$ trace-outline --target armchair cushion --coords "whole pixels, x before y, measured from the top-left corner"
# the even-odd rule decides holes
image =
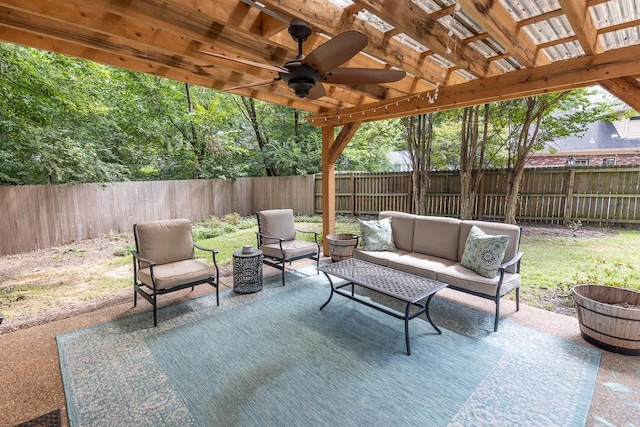
[[[193,241],[191,231],[191,222],[186,219],[176,219],[172,220],[164,220],[144,222],[136,224],[136,241],[138,252],[141,257],[152,260],[158,264],[165,264],[194,258],[194,254]]]
[[[193,259],[188,259],[180,261],[154,266],[153,270],[156,281],[157,289],[168,289],[175,286],[207,279],[216,276],[216,269],[214,265],[205,263],[201,261]],[[138,270],[138,278],[147,288],[154,289],[149,267]]]
[[[282,242],[283,251],[280,250],[280,243],[273,243],[261,246],[264,256],[275,258],[283,258],[284,260],[310,255],[316,256],[318,252],[318,246],[316,243],[298,240],[290,240],[288,241]]]
[[[258,212],[259,217],[260,231],[263,235],[282,238],[286,241],[295,239],[296,233],[294,222],[293,209],[274,209]],[[267,245],[278,242],[278,239],[267,239],[263,239],[263,244]]]

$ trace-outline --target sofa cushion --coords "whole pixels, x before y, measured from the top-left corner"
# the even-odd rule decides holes
[[[514,258],[519,251],[520,233],[520,227],[517,225],[501,223],[469,220],[461,221],[459,242],[458,256],[457,260],[461,261],[468,235],[473,225],[479,228],[485,233],[493,235],[509,235],[509,242],[502,261],[503,263]],[[512,266],[506,269],[511,273],[517,273],[517,266]]]
[[[157,289],[167,289],[175,286],[207,279],[216,275],[216,267],[195,259],[190,259],[181,261],[155,266],[153,270],[156,281]],[[138,271],[138,279],[149,288],[153,289],[153,284],[151,277],[150,268],[143,268]]]
[[[471,229],[466,242],[461,262],[463,266],[475,271],[482,276],[490,278],[495,278],[498,274],[498,268],[502,262],[509,240],[509,235],[490,235],[483,232],[480,228],[473,226]]]
[[[392,228],[394,243],[397,249],[404,250],[409,252],[413,252],[414,228],[414,221],[417,215],[394,211],[383,211],[379,213],[378,219],[390,217],[392,218]]]
[[[444,282],[451,286],[478,293],[489,296],[495,296],[497,289],[500,277],[488,278],[482,276],[458,263],[437,272],[435,279]],[[505,273],[500,290],[500,297],[514,289],[520,287],[520,274]]]
[[[455,262],[459,260],[457,256],[458,252],[460,220],[455,218],[428,216],[416,216],[415,221],[413,243],[413,252],[431,255],[436,257],[448,259]]]
[[[397,249],[394,242],[391,224],[392,224],[392,217],[382,219],[369,221],[359,220],[364,249],[370,251],[380,251],[395,250]]]
[[[368,251],[358,248],[353,250],[353,258],[359,259],[384,266],[388,266],[390,260],[392,260],[402,256],[408,254],[409,252],[403,250],[389,251]]]
[[[431,279],[436,279],[436,273],[455,263],[456,262],[446,259],[432,256],[413,252],[405,255],[389,259],[388,267]]]

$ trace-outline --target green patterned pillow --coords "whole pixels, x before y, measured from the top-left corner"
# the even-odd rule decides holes
[[[489,235],[476,226],[472,226],[466,242],[463,255],[461,260],[461,264],[483,276],[489,278],[495,278],[498,274],[498,268],[501,264],[505,254],[509,241],[509,235]]]
[[[371,221],[365,221],[359,220],[361,232],[363,239],[364,249],[374,251],[396,250],[397,249],[394,243],[391,224],[392,218],[389,217],[384,219]]]

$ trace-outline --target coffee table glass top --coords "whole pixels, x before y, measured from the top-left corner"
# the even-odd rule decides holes
[[[358,259],[351,258],[347,260],[320,267],[320,271],[356,284],[388,295],[400,300],[411,303],[419,301],[446,287],[446,283],[390,268]]]

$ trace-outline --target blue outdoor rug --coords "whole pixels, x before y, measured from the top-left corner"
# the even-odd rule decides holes
[[[206,296],[159,310],[159,326],[153,329],[150,312],[62,335],[57,338],[69,417],[71,426],[240,426],[395,425],[450,426],[498,425],[582,426],[586,422],[601,354],[599,350],[547,335],[503,318],[498,332],[493,334],[493,317],[437,298],[432,301],[432,317],[444,332],[439,336],[425,319],[410,321],[412,356],[406,356],[403,322],[337,295],[323,311],[318,310],[330,294],[327,279],[310,268],[287,274],[287,287],[281,288],[279,276],[266,280],[263,292],[241,296],[228,291],[221,295],[221,307],[215,307],[215,296]]]

